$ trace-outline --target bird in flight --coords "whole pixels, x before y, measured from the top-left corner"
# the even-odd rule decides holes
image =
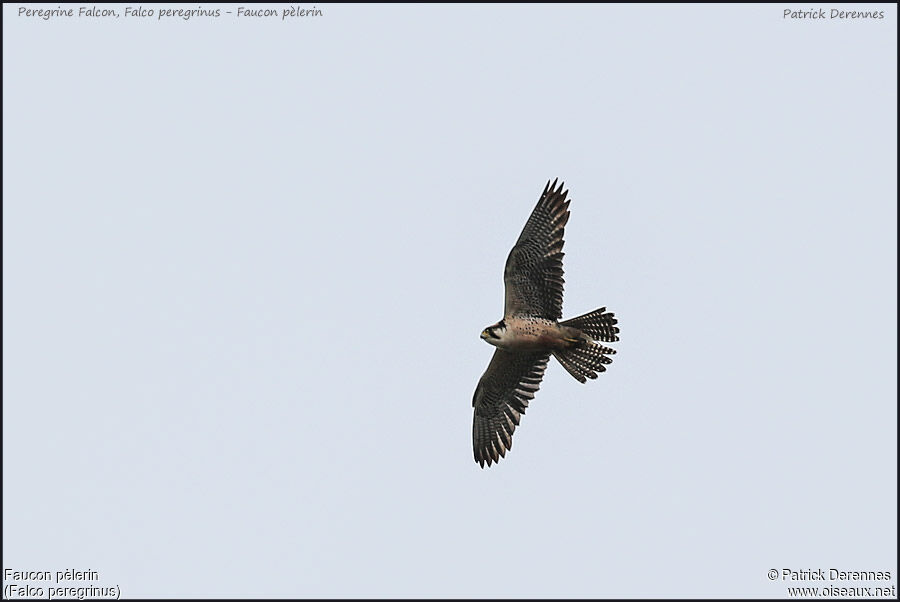
[[[539,386],[551,354],[575,378],[583,383],[606,369],[615,350],[597,343],[618,341],[617,319],[604,308],[561,322],[564,278],[562,265],[564,228],[569,218],[567,191],[554,180],[552,186],[549,181],[507,259],[504,272],[505,294],[504,317],[497,323],[484,329],[480,337],[497,348],[474,393],[473,443],[475,461],[483,467],[499,461],[511,447],[513,434]]]

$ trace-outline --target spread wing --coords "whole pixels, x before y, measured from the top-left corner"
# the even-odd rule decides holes
[[[512,436],[530,400],[538,389],[549,359],[549,352],[513,353],[497,348],[487,369],[478,384],[473,399],[474,412],[473,431],[474,459],[483,467],[485,463],[499,462],[499,457],[504,457],[507,450],[511,449]]]
[[[569,217],[567,191],[563,191],[564,182],[557,189],[555,179],[552,186],[549,181],[515,245],[508,256],[504,272],[505,288],[505,316],[531,316],[558,320],[562,314],[563,288],[564,284],[562,263],[564,227]]]

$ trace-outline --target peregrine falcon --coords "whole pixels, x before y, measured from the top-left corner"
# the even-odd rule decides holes
[[[480,337],[497,348],[490,363],[476,388],[473,398],[474,415],[473,428],[474,459],[483,467],[498,462],[511,448],[512,436],[528,404],[538,390],[551,353],[574,378],[583,383],[606,369],[615,350],[597,343],[618,341],[617,319],[604,307],[578,317],[559,322],[562,316],[564,228],[569,218],[567,191],[555,179],[552,185],[548,182],[538,202],[507,259],[504,272],[505,292],[504,318],[483,330]]]

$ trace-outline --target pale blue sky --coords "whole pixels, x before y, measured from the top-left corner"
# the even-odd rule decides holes
[[[895,5],[859,5],[884,11],[884,20],[784,20],[784,6],[425,6],[316,5],[324,16],[297,20],[28,19],[3,6],[3,327],[3,568],[30,570],[95,569],[125,597],[362,596],[786,597],[786,582],[766,579],[772,567],[897,571],[897,327],[897,26]],[[617,313],[622,331],[615,362],[596,380],[581,386],[553,361],[505,461],[479,470],[471,453],[472,392],[492,353],[478,334],[502,316],[502,265],[548,178],[565,179],[573,200],[566,235],[566,318],[603,306]]]

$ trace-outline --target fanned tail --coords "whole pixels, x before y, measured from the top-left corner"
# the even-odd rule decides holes
[[[595,341],[611,342],[619,340],[618,335],[619,329],[613,313],[605,313],[605,307],[584,315],[561,322],[560,325],[576,328],[593,340],[580,340],[568,349],[554,351],[553,354],[563,367],[575,378],[583,383],[589,378],[593,379],[597,378],[597,373],[606,371],[605,365],[611,363],[612,359],[608,356],[617,353],[614,349],[601,345]]]

